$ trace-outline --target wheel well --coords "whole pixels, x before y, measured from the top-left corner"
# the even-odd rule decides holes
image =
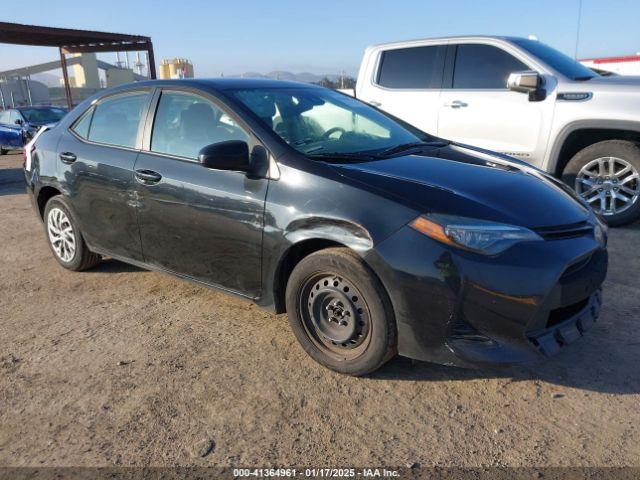
[[[57,195],[59,195],[62,193],[54,187],[46,186],[41,188],[38,194],[37,201],[38,208],[41,218],[44,218],[44,210],[47,203],[51,198]]]
[[[609,140],[630,140],[640,142],[640,132],[627,130],[613,129],[603,129],[591,128],[589,129],[581,129],[571,132],[564,142],[560,151],[555,171],[555,176],[559,178],[567,164],[573,156],[583,149],[598,142]]]
[[[286,303],[285,298],[287,282],[295,266],[305,257],[317,251],[334,247],[345,247],[345,245],[334,241],[323,239],[308,239],[295,244],[287,250],[280,262],[276,271],[274,287],[274,301],[276,313],[284,313],[286,310]]]

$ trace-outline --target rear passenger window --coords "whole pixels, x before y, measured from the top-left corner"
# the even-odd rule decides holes
[[[154,122],[151,143],[151,150],[155,152],[195,159],[202,148],[215,143],[232,140],[248,141],[249,137],[228,115],[206,98],[194,94],[178,92],[163,92],[159,101]]]
[[[138,129],[142,113],[149,96],[148,92],[134,92],[107,98],[96,105],[88,132],[88,139],[92,141],[117,146],[135,148]]]
[[[382,53],[377,83],[383,87],[399,89],[413,89],[440,88],[441,86],[445,47],[435,46],[415,47],[389,50]]]
[[[74,124],[71,128],[75,133],[83,138],[88,139],[91,122],[94,110],[93,106],[79,118]]]
[[[453,89],[506,89],[507,79],[511,73],[530,69],[526,65],[505,51],[494,46],[478,44],[458,44],[454,70]]]

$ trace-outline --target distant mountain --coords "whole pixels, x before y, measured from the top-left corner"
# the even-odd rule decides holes
[[[40,73],[32,75],[31,74],[31,78],[36,81],[40,82],[44,84],[48,87],[59,87],[60,83],[61,77],[57,75],[48,73]]]
[[[282,80],[295,81],[305,83],[311,83],[320,82],[324,77],[334,81],[340,78],[340,74],[330,74],[322,75],[306,72],[298,73],[294,73],[287,71],[273,71],[265,74],[254,72],[246,72],[242,74],[232,75],[230,77],[255,78],[266,78]]]

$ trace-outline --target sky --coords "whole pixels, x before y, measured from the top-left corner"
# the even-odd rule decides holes
[[[355,76],[364,48],[372,44],[411,39],[464,34],[535,36],[540,40],[574,57],[580,0],[539,0],[533,1],[477,0],[321,0],[235,0],[227,1],[183,0],[175,1],[153,0],[30,0],[27,8],[3,8],[2,21],[48,26],[88,29],[152,36],[157,60],[178,56],[190,59],[195,67],[196,76],[214,76],[278,70],[323,74],[343,71]],[[640,0],[582,0],[578,58],[634,54],[640,50]],[[0,70],[54,60],[59,57],[56,49],[0,44]],[[100,57],[114,63],[116,54],[105,54]]]

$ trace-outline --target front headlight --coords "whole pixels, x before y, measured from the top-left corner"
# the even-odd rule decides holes
[[[498,255],[517,243],[528,241],[542,241],[541,237],[534,232],[523,227],[463,217],[434,214],[429,214],[418,217],[409,224],[412,228],[430,237],[443,243],[486,255]]]

